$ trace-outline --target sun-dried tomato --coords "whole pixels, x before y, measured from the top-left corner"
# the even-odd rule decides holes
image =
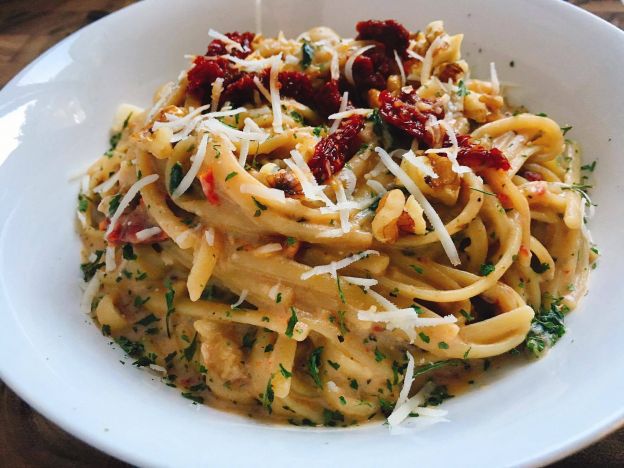
[[[226,85],[221,95],[220,104],[222,104],[226,101],[230,101],[233,106],[238,106],[253,100],[253,92],[258,89],[253,79],[256,74],[250,73],[242,73],[237,80]]]
[[[543,176],[539,173],[527,170],[524,171],[520,173],[520,175],[529,181],[544,181]]]
[[[392,54],[395,49],[401,56],[405,56],[409,43],[409,31],[397,21],[391,19],[382,21],[376,20],[371,20],[358,22],[356,26],[358,33],[356,40],[373,40],[381,43],[385,45],[388,54]]]
[[[227,60],[219,58],[207,58],[203,56],[198,56],[194,61],[194,66],[188,71],[188,91],[195,94],[203,94],[208,87],[218,78],[224,78],[229,70],[229,65]]]
[[[359,142],[358,135],[364,125],[364,117],[356,115],[342,121],[341,126],[334,132],[320,140],[315,147],[314,153],[308,164],[316,180],[321,183],[330,178],[334,174],[343,168],[345,164],[353,155],[357,149]]]
[[[232,55],[241,58],[247,57],[252,51],[251,44],[255,37],[255,34],[251,32],[238,33],[238,32],[225,33],[228,38],[242,45],[245,52],[240,51],[236,48],[230,47],[229,53],[224,42],[218,39],[213,40],[208,47],[206,55],[209,56],[218,56],[226,54]]]
[[[280,84],[280,95],[282,96],[289,97],[303,103],[308,103],[312,101],[313,93],[312,84],[309,77],[304,73],[296,71],[287,71],[278,73],[278,80]]]
[[[511,166],[508,160],[498,148],[487,149],[481,145],[472,142],[469,135],[459,135],[457,138],[460,149],[459,149],[457,157],[458,162],[462,165],[467,166],[477,172],[484,169],[494,169],[509,170]]]
[[[167,234],[163,231],[158,234],[143,240],[139,240],[136,235],[140,231],[157,226],[156,222],[148,213],[144,203],[141,198],[141,202],[136,205],[137,206],[127,213],[122,214],[116,223],[114,228],[106,238],[109,243],[113,245],[118,245],[122,243],[141,244],[150,244],[163,241],[168,238]]]
[[[314,96],[314,101],[316,105],[316,109],[321,115],[326,116],[338,112],[341,100],[341,94],[337,80],[330,80],[323,84],[316,92]]]
[[[389,91],[382,91],[379,96],[380,104],[379,112],[384,120],[388,123],[402,130],[416,139],[420,142],[430,146],[434,143],[434,135],[432,129],[425,127],[430,115],[439,119],[443,117],[444,113],[442,107],[436,105],[431,101],[421,98],[414,92],[402,92],[398,97],[394,97]]]
[[[219,205],[219,197],[215,190],[215,184],[214,175],[211,169],[199,176],[199,180],[204,194],[206,198],[211,204],[215,205]]]

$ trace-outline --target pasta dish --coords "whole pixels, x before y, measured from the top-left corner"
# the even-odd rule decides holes
[[[341,38],[328,27],[315,27],[293,39],[249,33],[211,31],[207,54],[191,56],[189,68],[157,91],[150,110],[122,104],[113,125],[110,147],[87,171],[78,200],[78,226],[83,245],[83,308],[138,366],[151,370],[193,402],[296,425],[347,426],[381,418],[391,426],[443,420],[446,412],[438,406],[506,356],[540,357],[565,333],[564,318],[586,292],[587,279],[598,255],[585,224],[593,208],[586,191],[595,163],[582,166],[578,145],[564,136],[570,129],[547,117],[507,103],[493,62],[483,79],[476,79],[461,54],[462,34],[448,35],[441,21],[431,22],[423,31],[411,32],[394,20],[358,22],[354,39]]]

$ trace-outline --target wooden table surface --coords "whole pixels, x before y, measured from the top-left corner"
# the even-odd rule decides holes
[[[28,63],[50,47],[76,30],[134,1],[127,0],[0,0],[0,88]],[[90,447],[68,434],[34,411],[0,381],[0,467],[55,467],[70,466],[75,467],[90,466],[121,467],[127,465]],[[607,467],[624,466],[624,428],[586,449],[552,466],[557,468],[594,466]],[[624,29],[624,3],[616,0],[573,0],[573,2]],[[615,399],[623,395],[614,395]]]

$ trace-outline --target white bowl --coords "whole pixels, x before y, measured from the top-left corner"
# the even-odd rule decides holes
[[[346,430],[307,429],[264,425],[208,408],[195,406],[144,372],[118,362],[122,355],[79,310],[79,243],[72,227],[78,187],[69,183],[68,176],[81,170],[106,149],[107,132],[115,107],[123,101],[146,106],[156,86],[175,77],[185,64],[184,53],[204,53],[209,26],[221,31],[256,30],[256,2],[239,0],[185,1],[144,1],[100,21],[68,37],[29,66],[0,91],[0,377],[33,407],[76,436],[119,458],[141,465],[336,466],[397,464],[487,466],[546,464],[581,448],[619,426],[624,418],[624,301],[622,243],[624,211],[623,118],[624,34],[605,22],[561,1],[398,1],[380,3],[374,0],[261,1],[261,29],[273,35],[280,29],[292,36],[314,25],[329,25],[345,36],[353,36],[355,21],[370,18],[395,18],[414,31],[434,19],[443,19],[451,33],[465,32],[464,50],[476,76],[487,76],[488,62],[496,61],[501,81],[517,83],[512,98],[574,127],[569,135],[581,142],[587,162],[598,158],[594,199],[599,206],[591,228],[604,255],[591,278],[590,294],[568,319],[568,333],[545,359],[504,371],[487,386],[446,402],[452,422],[394,436],[381,424]]]

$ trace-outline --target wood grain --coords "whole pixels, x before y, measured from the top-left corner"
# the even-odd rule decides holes
[[[63,1],[45,0],[32,1],[22,0],[0,0],[0,87],[4,86],[17,72],[50,47],[76,30],[108,14],[133,2],[132,0],[67,0]],[[34,411],[0,381],[0,467],[124,467],[128,465],[98,451],[73,437]],[[551,466],[556,468],[597,466],[604,467],[624,467],[624,428],[590,447]],[[572,2],[620,27],[624,27],[624,5],[619,0],[573,0]]]

